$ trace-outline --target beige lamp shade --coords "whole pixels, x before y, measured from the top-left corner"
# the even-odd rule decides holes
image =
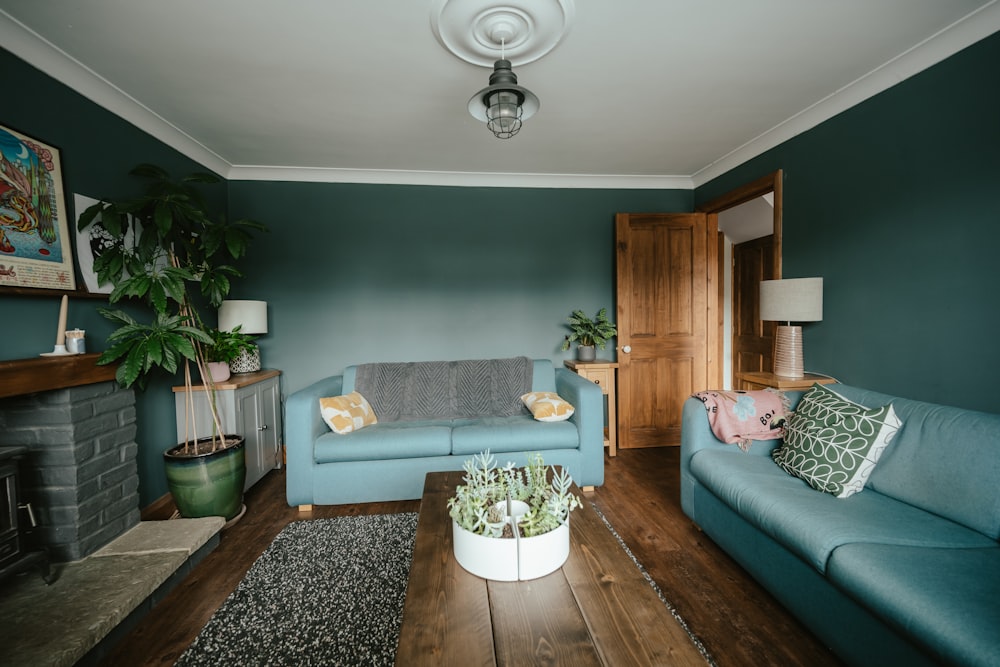
[[[231,331],[237,327],[241,327],[240,332],[244,334],[264,334],[268,333],[267,318],[267,305],[266,301],[246,300],[224,300],[218,309],[218,330],[223,331]]]
[[[787,323],[776,328],[774,351],[774,373],[779,376],[791,378],[803,378],[804,372],[801,326],[791,326],[792,322],[822,321],[822,278],[799,278],[797,279],[769,280],[760,282],[760,319],[764,321],[775,321]]]
[[[760,281],[760,319],[764,321],[803,322],[821,321],[823,314],[823,278],[803,278]]]

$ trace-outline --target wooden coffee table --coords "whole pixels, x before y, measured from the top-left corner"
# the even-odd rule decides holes
[[[451,665],[457,667],[547,665],[582,667],[589,665],[707,665],[704,658],[588,502],[571,514],[571,545],[569,558],[562,568],[542,578],[520,582],[487,581],[469,573],[460,566],[453,556],[452,527],[446,504],[462,480],[463,472],[428,473],[421,505],[396,661],[399,667]]]

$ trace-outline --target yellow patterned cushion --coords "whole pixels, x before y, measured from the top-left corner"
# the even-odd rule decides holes
[[[554,392],[530,392],[523,395],[521,399],[537,421],[548,422],[562,421],[570,418],[574,413],[574,407],[560,397]]]
[[[321,413],[324,420],[333,431],[339,434],[345,434],[377,423],[377,418],[367,400],[356,391],[346,395],[333,397],[321,398],[320,403]]]

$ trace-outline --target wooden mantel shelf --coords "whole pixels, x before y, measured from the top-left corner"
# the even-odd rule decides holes
[[[53,357],[41,357],[30,359],[0,361],[0,398],[4,398],[52,390],[97,383],[115,379],[117,364],[98,366],[96,362],[100,353],[88,353],[88,354]]]

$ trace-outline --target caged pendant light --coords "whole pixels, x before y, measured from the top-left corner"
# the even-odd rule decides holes
[[[469,112],[480,121],[484,114],[488,129],[498,138],[509,139],[518,133],[522,125],[522,121],[532,116],[540,107],[539,99],[529,90],[518,85],[517,75],[512,71],[512,63],[502,56],[494,65],[494,70],[489,79],[489,86],[477,92],[469,102]]]
[[[478,91],[468,102],[468,111],[477,121],[485,122],[496,138],[508,139],[517,134],[525,121],[538,111],[540,104],[537,95],[518,84],[518,77],[513,71],[513,61],[520,66],[533,62],[551,51],[568,32],[575,16],[574,0],[434,0],[431,11],[431,28],[442,46],[464,61],[481,66],[493,66],[488,86]]]

